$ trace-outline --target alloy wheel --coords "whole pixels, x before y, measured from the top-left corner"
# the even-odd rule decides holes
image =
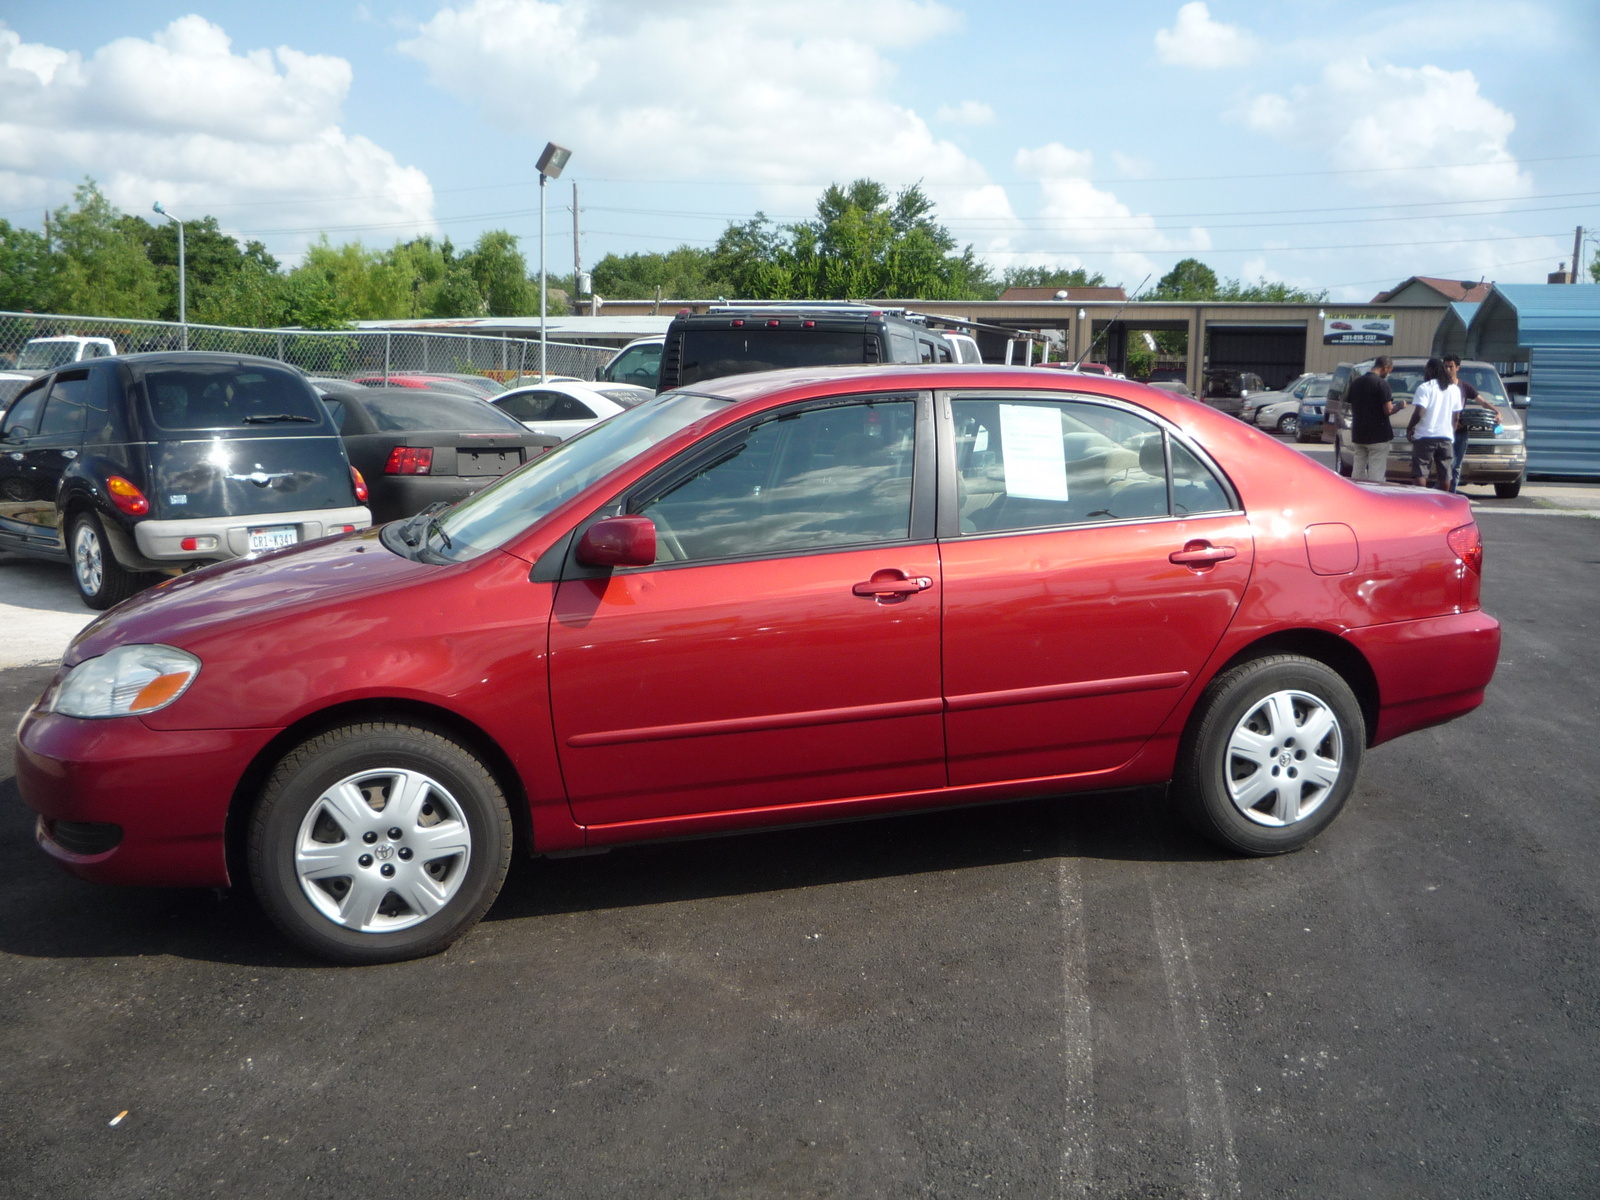
[[[103,550],[96,531],[89,522],[85,521],[78,525],[73,538],[73,566],[80,589],[86,595],[93,596],[100,592],[104,577]]]

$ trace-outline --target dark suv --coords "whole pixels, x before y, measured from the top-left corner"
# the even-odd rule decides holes
[[[278,361],[233,355],[166,352],[110,358],[75,364],[41,377],[17,395],[0,419],[0,549],[71,562],[79,591],[90,608],[108,608],[150,582],[151,573],[259,553],[370,525],[365,485],[352,469],[328,412],[303,376]]]
[[[661,357],[659,391],[725,376],[799,366],[875,363],[957,362],[956,352],[945,338],[902,310],[873,308],[869,305],[790,303],[718,305],[703,313],[680,312],[669,327]]]

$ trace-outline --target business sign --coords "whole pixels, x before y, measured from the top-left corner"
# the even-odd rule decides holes
[[[1393,346],[1395,320],[1393,314],[1330,314],[1324,317],[1323,345],[1380,346]]]

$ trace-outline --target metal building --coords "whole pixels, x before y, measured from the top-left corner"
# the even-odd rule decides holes
[[[1548,285],[1495,285],[1472,318],[1463,356],[1503,363],[1528,363],[1530,404],[1526,415],[1529,474],[1600,476],[1600,286]]]

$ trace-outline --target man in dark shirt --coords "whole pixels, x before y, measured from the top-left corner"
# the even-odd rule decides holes
[[[1393,411],[1393,397],[1387,377],[1393,369],[1392,359],[1385,355],[1377,358],[1371,370],[1352,381],[1348,389],[1346,401],[1351,419],[1351,438],[1354,461],[1352,478],[1383,483],[1394,431],[1389,419]]]
[[[1482,397],[1473,385],[1460,377],[1460,357],[1454,354],[1447,354],[1443,361],[1450,372],[1449,379],[1457,383],[1462,393],[1463,414],[1467,405],[1477,405],[1494,413],[1497,426],[1499,421],[1499,414],[1493,403]],[[1455,436],[1450,490],[1454,492],[1458,490],[1471,430],[1459,414]]]

